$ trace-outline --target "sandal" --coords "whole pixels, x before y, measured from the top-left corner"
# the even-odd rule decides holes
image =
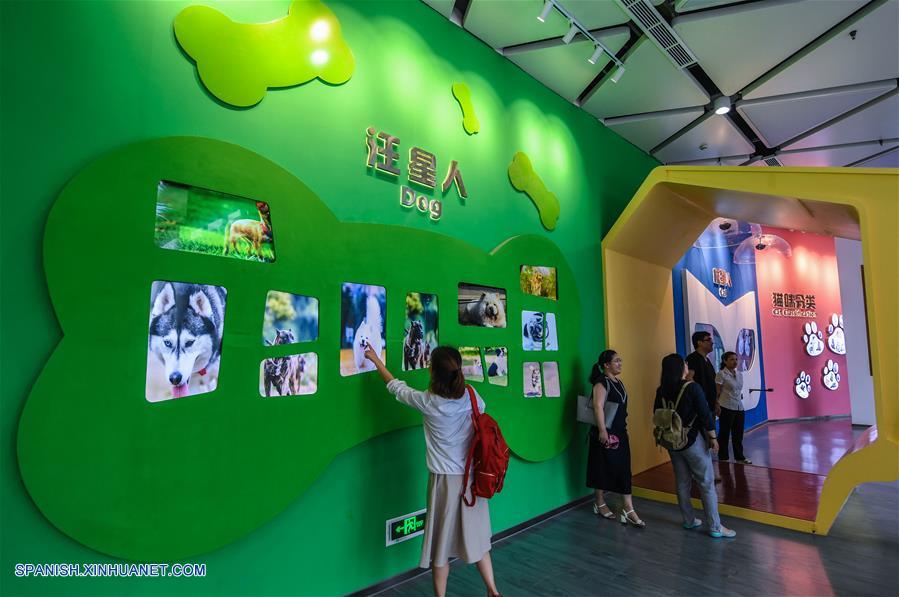
[[[594,501],[593,508],[593,513],[602,517],[606,519],[611,519],[615,517],[614,513],[611,510],[605,503],[597,505]],[[607,508],[608,512],[604,513],[600,512],[603,507]]]
[[[646,524],[636,514],[635,510],[626,511],[621,513],[620,520],[621,524],[629,524],[638,528],[645,528]],[[630,515],[632,514],[637,517],[635,521]]]

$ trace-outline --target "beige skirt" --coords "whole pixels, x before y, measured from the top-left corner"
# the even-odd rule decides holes
[[[478,497],[473,507],[466,506],[460,498],[464,475],[449,475],[430,473],[428,488],[428,505],[420,564],[421,568],[446,565],[451,557],[460,557],[470,564],[480,561],[491,548],[491,530],[488,500]]]

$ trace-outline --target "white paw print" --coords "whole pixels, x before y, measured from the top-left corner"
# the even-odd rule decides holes
[[[840,367],[833,360],[829,359],[826,366],[823,368],[822,381],[826,388],[830,390],[838,390],[841,378],[838,372]]]
[[[827,342],[828,346],[833,353],[840,355],[846,354],[845,340],[843,318],[842,314],[833,313],[831,317],[831,322],[828,326],[827,330],[828,336]]]
[[[803,399],[807,399],[810,395],[811,383],[811,377],[803,369],[799,374],[795,381],[795,391],[798,396]]]
[[[805,333],[802,338],[803,342],[806,346],[806,352],[811,356],[818,356],[824,351],[825,345],[823,341],[823,334],[818,328],[816,322],[812,321],[813,322],[806,322],[804,327]]]

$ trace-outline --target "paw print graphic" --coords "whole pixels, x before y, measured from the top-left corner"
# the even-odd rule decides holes
[[[813,322],[806,322],[804,327],[805,333],[802,338],[805,345],[807,354],[811,356],[818,356],[824,351],[825,345],[823,341],[823,334],[818,328],[816,322],[812,321]]]
[[[841,378],[839,374],[839,365],[829,358],[826,366],[823,368],[822,381],[826,388],[833,391],[838,389]]]
[[[831,317],[831,322],[828,326],[827,331],[828,335],[827,344],[831,351],[836,354],[841,355],[846,354],[844,327],[842,314],[833,313]]]
[[[798,396],[803,399],[807,399],[810,395],[811,383],[811,377],[803,369],[799,374],[795,381],[795,391]]]

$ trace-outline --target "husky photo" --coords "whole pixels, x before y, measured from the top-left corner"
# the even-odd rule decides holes
[[[471,284],[461,283],[458,286],[458,320],[461,325],[499,328],[506,328],[506,291],[502,289]]]
[[[164,181],[158,183],[156,210],[155,243],[161,248],[263,262],[275,261],[274,242],[269,207],[267,203],[200,188]]]
[[[155,402],[212,392],[217,387],[226,299],[225,287],[165,281],[154,281],[151,288],[146,389],[146,400]]]
[[[406,314],[404,332],[402,371],[426,368],[430,367],[430,354],[438,345],[438,303],[436,295],[416,292],[410,292],[406,294],[405,307]]]
[[[382,361],[386,361],[385,321],[386,307],[386,288],[379,286],[349,283],[344,283],[342,287],[341,302],[341,318],[340,375],[347,376],[374,370],[373,364],[363,356],[367,346],[371,346],[380,356]]]

